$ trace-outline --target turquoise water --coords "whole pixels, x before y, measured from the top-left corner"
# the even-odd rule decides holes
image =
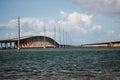
[[[18,51],[15,49],[4,50],[0,50],[0,80],[3,79],[7,79],[14,80],[12,79],[18,80],[16,79],[23,80],[65,80],[98,80],[96,79],[104,80],[101,78],[105,78],[105,80],[109,80],[110,77],[114,78],[111,80],[120,80],[120,48],[108,48],[103,47],[99,48],[54,48],[48,48],[44,49],[40,48],[34,49],[22,49],[19,51]]]

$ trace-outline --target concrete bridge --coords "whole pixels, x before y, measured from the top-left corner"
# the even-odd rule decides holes
[[[28,36],[24,37],[21,37],[20,40],[20,48],[29,48],[42,47],[40,48],[45,47],[58,47],[59,45],[56,41],[51,38],[50,38],[46,36],[45,37],[43,36]],[[18,48],[18,38],[13,38],[15,39],[0,40],[0,48]]]
[[[86,44],[83,46],[90,47],[120,47],[120,41],[115,41],[113,42],[109,42],[97,43],[90,44]]]

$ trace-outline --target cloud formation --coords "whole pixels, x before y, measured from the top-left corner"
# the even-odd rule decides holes
[[[65,29],[69,31],[73,30],[77,31],[75,30],[81,30],[79,31],[85,32],[88,28],[89,30],[90,28],[88,26],[91,26],[92,22],[92,19],[93,15],[87,15],[89,14],[75,12],[71,13],[67,13],[62,11],[62,13],[64,13],[65,14],[64,18],[58,21],[58,25],[59,24],[65,28]],[[87,28],[86,30],[86,26]],[[64,14],[62,14],[62,15],[63,15]]]
[[[120,12],[120,0],[73,0],[78,4],[82,7],[82,8],[87,9],[98,12],[107,13],[112,13],[119,14]]]
[[[56,27],[56,39],[59,43],[59,36],[58,38],[59,32],[59,27],[61,28],[61,32],[63,32],[63,28],[65,32],[69,32],[69,36],[70,34],[74,42],[76,42],[80,44],[82,43],[99,41],[99,39],[100,38],[101,39],[103,40],[105,38],[102,38],[107,36],[110,38],[116,35],[109,36],[107,35],[110,34],[116,34],[118,33],[114,33],[114,30],[110,31],[103,31],[103,29],[104,27],[98,24],[94,24],[93,20],[92,20],[94,16],[94,15],[84,13],[80,13],[76,12],[68,13],[64,11],[60,11],[60,16],[62,17],[58,20],[52,19],[45,20],[45,21],[38,18],[23,17],[20,19],[21,23],[20,22],[21,26],[21,36],[30,36],[39,35],[43,35],[44,31],[43,28],[45,25],[46,29],[46,35],[52,38],[54,38],[54,27]],[[17,37],[17,19],[13,19],[8,22],[9,23],[4,24],[0,24],[0,34],[5,36],[1,39],[8,39],[8,37],[13,38]],[[100,37],[98,39],[98,34],[99,36]],[[116,37],[118,37],[117,35]]]

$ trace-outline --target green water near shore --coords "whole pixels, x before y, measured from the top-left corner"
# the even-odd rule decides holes
[[[54,48],[48,48],[44,49],[40,48],[34,49],[22,49],[19,51],[15,49],[12,49],[0,50],[0,79],[11,79],[9,80],[18,79],[23,80],[27,78],[28,79],[33,80],[72,80],[70,79],[77,80],[99,80],[100,75],[104,75],[101,77],[106,79],[104,80],[109,80],[108,78],[112,77],[113,79],[111,80],[119,80],[120,78],[120,48],[106,47],[102,47],[100,48]]]

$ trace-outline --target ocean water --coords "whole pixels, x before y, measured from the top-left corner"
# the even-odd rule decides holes
[[[30,49],[22,49],[19,51],[15,49],[12,49],[0,50],[0,80],[120,80],[120,48],[107,47],[103,47],[97,48],[92,47],[90,48],[50,48],[42,49],[44,48]]]

